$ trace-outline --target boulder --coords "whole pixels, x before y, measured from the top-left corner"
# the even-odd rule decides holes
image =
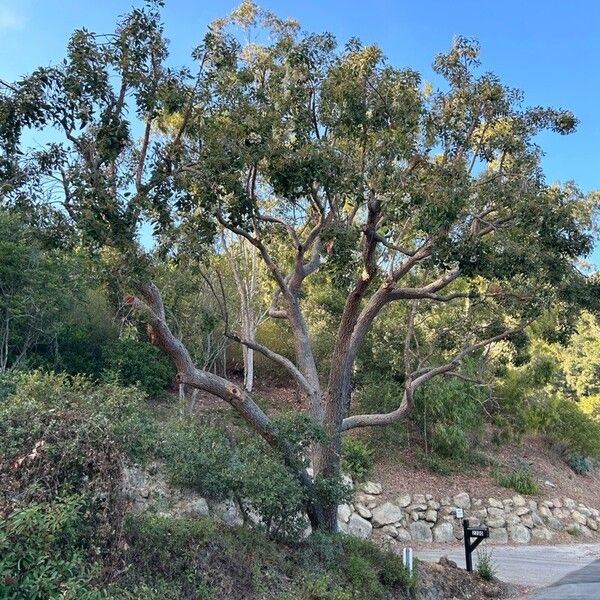
[[[341,521],[345,523],[348,523],[352,513],[351,507],[347,504],[340,504],[337,509],[337,517],[338,521]]]
[[[380,483],[376,483],[371,481],[368,481],[364,483],[362,488],[365,493],[372,495],[380,495],[382,492],[382,486]]]
[[[444,543],[452,543],[455,541],[454,530],[453,525],[447,521],[436,526],[432,529],[433,539],[435,542]]]
[[[405,494],[400,496],[399,496],[396,501],[397,505],[400,507],[404,508],[410,505],[412,501],[411,499],[411,495],[409,494]]]
[[[433,538],[432,531],[426,523],[422,521],[417,521],[410,524],[409,528],[411,536],[414,541],[423,542],[432,542]]]
[[[588,518],[586,523],[588,528],[589,528],[594,531],[598,531],[599,525],[598,527],[598,522],[590,517],[591,518]]]
[[[427,511],[425,515],[425,520],[432,523],[436,523],[438,518],[438,515],[436,510],[431,509]]]
[[[490,530],[490,535],[489,540],[496,543],[503,544],[508,544],[508,532],[506,528],[495,528]]]
[[[415,494],[413,497],[413,501],[412,499],[413,504],[426,505],[427,499],[425,495],[421,494]]]
[[[523,496],[517,494],[512,497],[512,500],[515,507],[522,507],[527,505],[527,501],[523,498]]]
[[[207,501],[203,498],[197,498],[186,502],[183,508],[182,512],[183,516],[195,518],[200,517],[205,517],[209,516],[210,512],[209,507]]]
[[[371,510],[361,503],[356,503],[355,508],[356,512],[363,518],[365,519],[369,519],[373,516]]]
[[[508,514],[506,517],[506,521],[507,525],[512,526],[520,524],[520,518],[517,516],[513,514]]]
[[[521,518],[521,523],[525,526],[530,529],[534,526],[533,519],[531,515],[526,515],[522,517]]]
[[[398,535],[398,530],[392,525],[386,525],[381,529],[382,533],[389,536],[395,539]]]
[[[503,509],[504,507],[503,503],[501,501],[494,498],[489,498],[488,501],[489,506],[494,508]]]
[[[469,494],[464,492],[458,494],[453,497],[453,502],[456,507],[465,509],[469,509],[471,506],[471,500]]]
[[[537,512],[533,512],[531,516],[532,516],[533,525],[537,527],[540,527],[546,524],[544,521]]]
[[[564,507],[568,508],[569,509],[574,509],[576,508],[576,504],[574,500],[570,498],[566,497],[564,499]],[[555,505],[556,506],[557,506],[556,502]]]
[[[515,509],[515,514],[518,516],[522,516],[527,514],[530,512],[530,508],[526,506],[520,506]]]
[[[385,503],[376,507],[372,511],[372,522],[374,527],[381,527],[388,524],[392,524],[401,520],[403,515],[402,510],[397,506],[389,502],[385,502]]]
[[[509,528],[510,537],[513,542],[520,544],[525,544],[529,543],[531,538],[531,534],[528,528],[523,525],[519,524],[513,526]]]
[[[355,513],[350,516],[349,521],[347,525],[347,532],[351,535],[364,539],[365,539],[371,536],[372,530],[373,528],[371,523],[359,515]]]
[[[231,500],[225,500],[214,505],[213,509],[213,513],[216,518],[228,525],[241,525],[243,521],[237,510],[235,503]]]
[[[409,531],[407,529],[403,528],[398,528],[397,531],[397,535],[396,539],[399,541],[405,541],[403,542],[411,541],[411,535]]]
[[[531,532],[532,537],[540,540],[547,541],[551,540],[553,535],[551,531],[550,531],[545,527],[534,527]]]
[[[587,521],[587,517],[583,514],[577,510],[573,510],[571,514],[571,518],[577,523],[582,524],[580,525],[585,525]]]
[[[560,520],[555,517],[552,516],[546,519],[547,526],[551,529],[558,531],[562,528],[562,524]]]
[[[506,522],[505,518],[503,517],[499,517],[495,518],[488,518],[486,521],[487,526],[492,529],[501,528],[505,526]]]

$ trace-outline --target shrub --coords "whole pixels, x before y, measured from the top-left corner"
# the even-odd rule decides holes
[[[415,396],[415,406],[412,418],[422,430],[427,449],[445,459],[469,463],[484,428],[484,414],[482,406],[485,396],[480,386],[455,378],[437,378],[419,388]]]
[[[471,445],[466,432],[458,425],[451,424],[438,424],[433,429],[430,442],[432,451],[444,458],[450,458],[459,460],[465,458],[469,451]]]
[[[508,488],[513,489],[521,494],[528,495],[533,495],[538,493],[539,487],[535,482],[530,472],[524,468],[513,469],[510,473],[503,473],[498,470],[494,473],[494,477],[498,485]]]
[[[372,470],[374,463],[373,457],[374,451],[368,443],[360,439],[354,438],[344,438],[342,442],[342,470],[347,473],[351,474],[354,479],[359,481],[363,480]]]
[[[210,498],[221,499],[227,497],[234,485],[233,460],[233,450],[229,441],[221,430],[214,427],[202,426],[190,418],[183,418],[172,421],[166,429],[161,449],[165,462],[166,471],[171,483],[177,486],[193,489]]]
[[[582,530],[580,526],[576,524],[573,525],[572,525],[567,529],[567,533],[574,537],[580,537],[582,534]]]
[[[481,578],[487,581],[493,580],[496,575],[496,568],[493,561],[492,551],[480,549],[477,556],[477,571]]]
[[[93,584],[93,580],[99,576],[99,566],[89,559],[89,541],[85,535],[89,525],[84,517],[87,504],[86,498],[80,495],[63,496],[49,503],[32,503],[13,511],[0,522],[0,596],[4,598],[31,600],[51,598],[65,598],[93,600],[105,597]]]
[[[566,461],[567,463],[576,474],[583,475],[589,473],[593,468],[592,461],[588,458],[580,454],[576,453],[572,453],[567,456]]]
[[[245,516],[245,521],[252,512],[260,516],[259,526],[264,528],[270,537],[292,540],[298,539],[308,523],[304,515],[304,509],[307,498],[306,490],[301,486],[294,473],[285,467],[281,455],[266,447],[265,441],[254,438],[245,441],[240,445],[238,459],[235,485],[233,491]]]
[[[304,508],[307,501],[306,491],[299,483],[294,472],[285,465],[281,455],[259,438],[242,438],[236,442],[230,441],[223,431],[213,427],[202,426],[185,417],[172,424],[167,430],[163,450],[167,472],[173,485],[191,488],[206,496],[216,499],[233,498],[236,502],[247,522],[265,529],[269,536],[296,539],[305,527]]]
[[[173,380],[175,373],[174,368],[167,358],[152,344],[127,338],[119,340],[106,346],[104,353],[104,365],[107,372],[113,375],[118,383],[125,386],[138,385],[149,397],[154,397],[161,393]]]
[[[595,458],[600,458],[600,423],[591,416],[582,412],[577,404],[558,395],[554,395],[541,401],[534,402],[525,409],[523,415],[525,425],[528,430],[539,432],[560,443],[569,452]]]

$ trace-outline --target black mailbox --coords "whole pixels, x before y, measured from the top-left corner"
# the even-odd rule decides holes
[[[472,560],[472,553],[475,549],[484,539],[489,538],[489,529],[486,527],[470,527],[468,519],[463,520],[464,539],[466,566],[467,571],[473,571]]]

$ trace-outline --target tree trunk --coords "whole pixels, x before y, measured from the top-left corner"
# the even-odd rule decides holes
[[[341,466],[341,426],[343,415],[340,409],[345,403],[339,394],[335,395],[328,393],[324,399],[325,406],[324,427],[326,434],[326,442],[314,446],[312,454],[315,477],[319,476],[329,478],[339,477]],[[332,532],[337,531],[337,504],[323,502],[314,508],[314,514],[309,516],[313,527],[323,531]],[[315,524],[311,521],[315,518]]]
[[[254,350],[244,345],[243,346],[244,374],[244,387],[247,392],[252,392],[254,376]],[[242,305],[242,333],[244,338],[251,342],[256,342],[256,327],[253,321],[253,317],[250,313],[250,308]]]

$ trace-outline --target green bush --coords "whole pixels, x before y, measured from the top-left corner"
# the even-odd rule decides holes
[[[580,454],[576,453],[570,453],[566,458],[567,463],[576,474],[583,475],[588,473],[593,469],[592,461],[588,458]]]
[[[524,425],[527,430],[543,434],[562,445],[567,452],[600,459],[600,423],[591,416],[581,411],[577,403],[576,403],[557,394],[533,401],[522,411]]]
[[[433,429],[430,442],[432,451],[444,458],[455,459],[459,460],[465,458],[470,450],[470,442],[467,434],[459,425],[453,424],[437,424]]]
[[[485,394],[481,387],[460,379],[451,378],[436,378],[418,389],[415,395],[415,406],[412,418],[423,432],[423,436],[427,449],[443,458],[468,462],[469,456],[477,448],[478,442],[483,432],[485,423],[483,405]]]
[[[82,495],[62,496],[49,503],[32,503],[13,511],[0,522],[0,597],[18,600],[45,600],[49,598],[69,598],[73,600],[94,600],[106,597],[92,583],[100,575],[100,566],[89,559],[89,541],[85,534],[89,525],[84,517],[87,506],[87,500]]]
[[[230,442],[222,431],[216,427],[202,426],[191,418],[182,418],[171,422],[165,430],[161,453],[165,461],[166,472],[173,485],[193,489],[210,498],[219,500],[228,496],[234,484],[233,461],[233,450]]]
[[[269,536],[296,539],[307,524],[303,515],[307,499],[306,490],[301,486],[292,470],[285,466],[281,455],[275,450],[267,446],[263,440],[255,437],[249,438],[243,437],[235,442],[228,439],[224,432],[216,428],[203,426],[187,418],[175,422],[167,428],[162,453],[165,459],[167,472],[174,485],[193,489],[208,497],[216,499],[233,498],[248,523],[265,529]]]
[[[364,480],[371,471],[374,464],[374,451],[368,443],[360,439],[347,437],[342,440],[342,469],[345,473],[349,473],[355,480],[359,481]]]
[[[477,560],[477,571],[481,578],[487,581],[493,580],[496,575],[496,568],[493,561],[492,551],[482,549],[478,551]]]
[[[535,482],[530,472],[524,468],[517,468],[508,473],[503,473],[498,470],[493,474],[497,484],[503,487],[509,488],[514,490],[521,494],[528,495],[533,495],[539,493],[539,487]]]
[[[107,372],[113,375],[118,383],[125,386],[138,385],[149,397],[154,397],[160,394],[172,381],[175,375],[174,368],[167,358],[152,344],[131,339],[122,339],[106,346],[104,353],[104,366]]]

